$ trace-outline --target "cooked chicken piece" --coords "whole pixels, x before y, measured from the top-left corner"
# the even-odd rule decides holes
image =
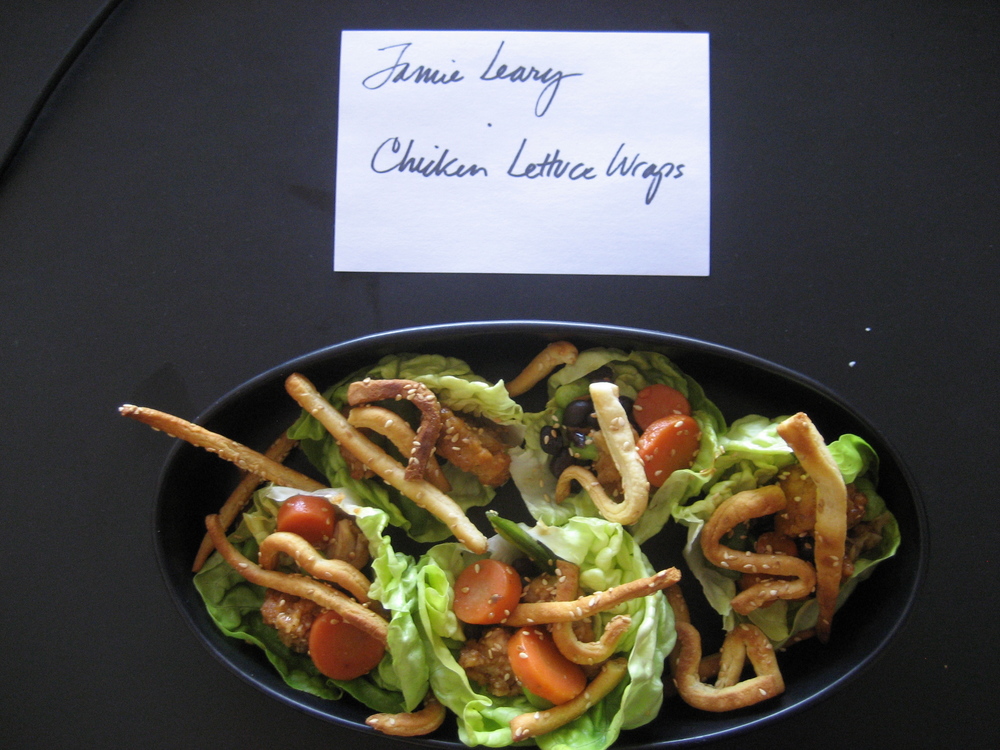
[[[308,653],[309,632],[316,617],[323,612],[323,608],[310,600],[268,589],[261,607],[261,613],[264,623],[276,629],[282,642],[294,651],[301,653]]]
[[[441,414],[443,418],[443,428],[436,444],[437,455],[453,464],[459,469],[475,474],[482,483],[488,486],[500,486],[509,479],[510,458],[501,442],[487,431],[471,424],[447,407],[441,407]]]
[[[509,661],[507,647],[511,632],[501,626],[487,629],[481,638],[468,640],[460,652],[458,663],[465,669],[469,679],[481,685],[491,694],[497,696],[507,696],[520,694],[522,690],[520,683],[514,675]]]
[[[816,512],[816,484],[800,466],[796,465],[780,473],[778,483],[786,496],[787,502],[786,509],[775,514],[775,530],[790,537],[794,537],[812,535],[815,526]],[[865,513],[867,497],[852,484],[847,486],[847,525],[849,529],[859,522]]]
[[[613,498],[621,497],[623,493],[621,475],[607,446],[606,440],[600,430],[595,430],[590,434],[599,454],[593,463],[594,474],[608,495]]]
[[[554,601],[556,596],[557,576],[544,573],[527,582],[523,588],[521,601],[525,603],[547,602]]]
[[[370,561],[370,554],[367,537],[361,531],[353,517],[340,512],[335,525],[333,536],[326,548],[325,553],[328,558],[342,560],[361,570]]]

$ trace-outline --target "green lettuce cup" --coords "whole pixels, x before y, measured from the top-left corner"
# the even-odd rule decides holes
[[[510,720],[543,707],[537,696],[521,692],[499,697],[469,676],[460,662],[463,645],[480,635],[482,627],[465,624],[454,614],[455,582],[464,569],[488,556],[514,564],[524,552],[498,535],[491,539],[489,555],[474,555],[456,543],[437,544],[424,554],[417,564],[417,594],[412,611],[423,636],[430,662],[430,685],[437,699],[456,716],[459,738],[469,746],[503,747],[514,743]],[[675,644],[673,613],[661,592],[630,600],[599,616],[597,632],[616,614],[627,614],[632,619],[627,632],[616,648],[616,655],[627,658],[627,676],[606,696],[572,722],[528,741],[548,750],[603,750],[613,744],[621,731],[642,726],[655,718],[663,702],[662,675],[666,658]],[[594,517],[576,517],[559,527],[517,524],[521,532],[550,550],[554,560],[566,560],[580,567],[580,587],[589,594],[656,573],[634,539],[622,526]]]
[[[379,509],[360,505],[345,491],[333,489],[307,493],[288,488],[269,486],[257,491],[250,506],[229,538],[234,547],[249,560],[256,560],[262,540],[275,531],[277,513],[281,503],[296,495],[313,494],[333,500],[336,506],[352,518],[367,540],[370,557],[370,596],[389,613],[387,649],[378,666],[368,674],[348,680],[334,680],[320,673],[307,654],[297,652],[283,642],[276,629],[265,623],[261,611],[265,598],[265,588],[249,582],[228,564],[219,553],[214,553],[194,577],[194,584],[211,618],[222,634],[258,646],[288,686],[327,700],[339,700],[347,693],[375,712],[396,713],[415,710],[425,698],[429,684],[429,668],[424,643],[410,609],[417,585],[415,559],[395,551],[389,536],[384,533],[388,524],[388,515]]]
[[[741,574],[715,565],[707,560],[702,550],[701,539],[705,525],[723,502],[740,492],[786,481],[798,465],[797,458],[776,430],[783,418],[771,419],[758,415],[749,415],[734,422],[719,441],[721,453],[716,460],[716,473],[701,496],[686,503],[675,503],[671,515],[688,529],[684,557],[692,573],[698,580],[711,607],[722,616],[724,629],[729,632],[741,622],[749,621],[761,629],[778,649],[816,626],[818,611],[815,594],[802,600],[777,600],[744,616],[734,611],[730,602],[740,591]],[[838,609],[861,582],[870,576],[877,565],[895,554],[900,543],[900,533],[897,521],[876,489],[878,478],[878,456],[869,444],[856,435],[846,434],[827,444],[846,484],[851,485],[856,493],[855,518],[848,530],[847,550],[851,563],[849,576],[842,582],[837,601]],[[774,529],[774,518],[753,519],[724,540],[726,545],[741,551],[754,551],[758,538]],[[795,537],[798,555],[809,559],[812,537],[804,532]]]
[[[425,354],[403,354],[385,356],[374,366],[357,371],[323,392],[323,396],[338,410],[346,409],[348,389],[351,383],[367,378],[412,380],[423,384],[434,393],[440,404],[460,415],[488,421],[499,428],[511,443],[519,443],[523,419],[523,408],[511,399],[502,383],[492,383],[474,373],[465,362],[456,358]],[[438,518],[378,478],[358,479],[352,476],[348,462],[334,439],[316,418],[304,411],[288,431],[289,437],[297,440],[306,457],[327,479],[330,486],[346,488],[359,502],[381,510],[387,515],[388,523],[403,530],[417,542],[432,543],[446,540],[452,534]],[[474,474],[443,461],[442,470],[450,485],[448,495],[464,510],[489,505],[496,493],[496,487],[484,485]],[[416,423],[419,417],[406,411],[411,405],[404,402],[386,404],[398,411],[403,418]],[[392,453],[395,449],[376,435],[373,439]]]
[[[541,523],[559,526],[575,516],[600,517],[599,509],[585,490],[577,491],[559,503],[555,502],[557,476],[569,462],[589,467],[597,456],[597,447],[586,442],[587,428],[577,430],[566,424],[575,420],[569,414],[589,398],[589,386],[596,381],[611,381],[617,386],[627,412],[641,390],[655,384],[666,385],[682,394],[690,405],[691,414],[701,432],[695,458],[689,467],[673,471],[659,487],[651,486],[648,504],[641,518],[629,527],[629,531],[640,544],[656,535],[671,518],[670,509],[697,495],[712,478],[715,458],[719,451],[718,436],[725,431],[725,419],[697,382],[685,374],[667,356],[651,351],[626,351],[610,348],[593,348],[580,352],[575,362],[556,371],[547,381],[548,399],[544,410],[524,415],[525,437],[523,447],[512,450],[511,473],[531,516]]]

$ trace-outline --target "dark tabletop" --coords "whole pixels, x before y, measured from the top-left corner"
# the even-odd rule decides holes
[[[147,403],[192,419],[241,382],[298,355],[365,334],[411,326],[468,320],[541,319],[624,325],[712,341],[773,361],[823,383],[876,426],[906,461],[926,506],[930,545],[925,581],[905,628],[875,663],[826,701],[741,738],[705,744],[713,748],[957,747],[1000,740],[996,707],[996,576],[997,335],[1000,78],[1000,7],[994,2],[629,2],[187,2],[0,3],[0,375],[4,397],[0,475],[4,483],[0,721],[10,747],[322,747],[347,742],[388,749],[402,744],[333,726],[278,703],[236,678],[199,645],[166,591],[152,550],[151,515],[157,481],[172,441],[123,421],[115,410],[123,402]],[[699,31],[711,34],[712,158],[712,273],[705,278],[332,273],[332,247],[339,31],[365,28]]]

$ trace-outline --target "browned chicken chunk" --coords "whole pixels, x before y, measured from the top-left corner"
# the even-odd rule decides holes
[[[316,617],[323,612],[323,608],[310,600],[283,593],[272,589],[267,589],[261,611],[264,623],[276,629],[282,642],[294,651],[301,653],[308,653],[309,632]]]
[[[521,685],[514,675],[509,662],[507,647],[511,632],[501,626],[487,629],[481,638],[468,640],[459,654],[459,665],[465,669],[469,679],[483,686],[492,694],[498,696],[516,695],[522,692]]]
[[[474,426],[446,407],[442,407],[441,412],[444,422],[436,447],[438,456],[450,462],[460,469],[474,474],[486,486],[499,486],[509,479],[510,458],[502,443],[484,429]]]

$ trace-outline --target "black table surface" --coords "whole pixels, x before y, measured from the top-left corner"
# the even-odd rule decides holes
[[[0,3],[0,377],[4,395],[0,473],[4,486],[0,721],[8,747],[317,747],[349,742],[386,750],[403,744],[333,726],[277,703],[235,677],[202,649],[171,603],[154,558],[149,522],[156,484],[172,441],[120,419],[116,406],[137,401],[193,418],[239,383],[290,358],[361,335],[417,325],[470,320],[539,319],[626,325],[708,340],[763,357],[823,383],[880,428],[911,469],[926,506],[931,551],[923,590],[904,629],[881,657],[857,679],[816,706],[743,737],[705,744],[713,748],[957,747],[1000,740],[996,707],[996,524],[998,219],[1000,192],[1000,7],[994,2],[521,2],[174,2],[170,1]],[[711,34],[712,136],[712,273],[704,278],[333,273],[332,250],[339,33],[358,28],[699,31]]]

